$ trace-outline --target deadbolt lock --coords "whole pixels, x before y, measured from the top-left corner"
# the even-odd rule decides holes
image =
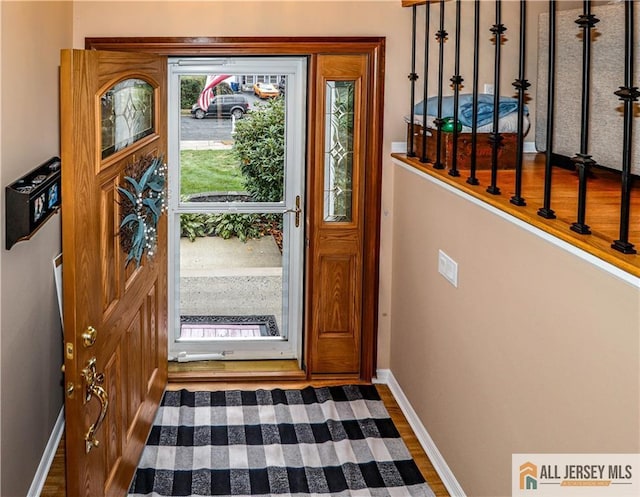
[[[97,330],[91,326],[88,326],[86,330],[82,334],[81,336],[84,348],[88,348],[94,345],[97,337]]]

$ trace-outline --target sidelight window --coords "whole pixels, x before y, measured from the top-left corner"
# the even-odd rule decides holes
[[[350,222],[352,218],[353,167],[354,155],[354,99],[355,81],[326,81],[325,123],[325,157],[324,161],[325,175],[324,202],[324,220],[336,222]]]

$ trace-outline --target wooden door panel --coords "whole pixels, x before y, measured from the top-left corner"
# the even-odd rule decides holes
[[[166,58],[157,56],[90,51],[64,50],[61,61],[62,170],[63,249],[65,256],[64,290],[65,380],[68,393],[65,404],[68,495],[76,497],[124,496],[128,489],[166,383],[167,302],[166,295],[166,216],[161,216],[158,225],[157,245],[154,257],[143,255],[138,268],[135,261],[126,266],[127,255],[120,238],[122,199],[117,187],[124,185],[127,168],[142,156],[166,154]],[[101,140],[104,135],[102,116],[105,92],[128,78],[143,80],[153,88],[153,127],[150,134],[103,159]],[[98,423],[105,416],[94,435],[99,444],[86,444],[89,427]],[[92,326],[97,332],[94,343],[87,342],[82,333]],[[95,365],[95,387],[87,391],[90,364]]]
[[[344,255],[333,255],[321,256],[319,262],[320,283],[323,289],[320,306],[324,310],[319,319],[320,337],[330,334],[345,334],[353,336],[355,327],[354,319],[356,308],[355,302],[357,296],[354,281],[357,277],[356,261],[354,256],[348,254]]]
[[[117,232],[117,226],[119,215],[116,192],[118,184],[118,178],[110,178],[109,182],[101,186],[101,230],[100,234],[101,244],[101,272],[104,320],[108,319],[108,315],[115,307],[122,292],[121,286],[120,271],[118,266],[120,253],[119,238],[113,235]]]
[[[358,375],[360,362],[359,353],[359,349],[353,346],[354,342],[354,337],[326,336],[320,336],[317,342],[318,356],[315,360],[314,364],[316,375],[323,371],[326,371],[332,374],[351,375]]]
[[[142,340],[142,327],[144,312],[144,307],[138,309],[133,319],[127,329],[124,339],[124,346],[126,369],[126,377],[128,380],[125,385],[127,390],[126,395],[127,402],[126,416],[124,420],[126,426],[133,428],[132,423],[141,404],[142,391],[141,382],[142,381],[140,367],[142,356],[141,342]],[[127,442],[131,435],[127,431]]]
[[[144,337],[145,338],[144,349],[149,352],[143,355],[145,377],[147,378],[147,382],[145,386],[145,393],[148,395],[152,386],[154,377],[158,370],[158,358],[157,354],[159,337],[158,332],[158,323],[156,318],[156,314],[158,305],[157,300],[158,293],[155,284],[149,291],[147,295],[147,309],[146,322],[147,331]]]
[[[318,280],[323,289],[318,307],[323,310],[318,315],[320,320],[317,324],[318,334],[316,345],[317,353],[314,362],[314,371],[329,371],[334,373],[355,374],[359,372],[360,360],[360,331],[361,327],[359,289],[355,287],[360,275],[358,257],[349,253],[342,255],[333,254],[320,257],[318,267],[320,276]]]
[[[317,57],[315,112],[315,128],[320,135],[314,142],[314,165],[312,169],[311,244],[311,266],[313,273],[311,308],[311,342],[308,356],[311,375],[359,375],[361,369],[363,278],[363,256],[365,228],[364,200],[366,191],[365,187],[366,133],[368,90],[368,56],[364,54],[349,55],[321,55]],[[339,175],[335,161],[330,167],[327,162],[333,147],[344,151],[353,158],[349,165],[351,198],[344,216],[328,214],[324,204],[329,196],[327,174]],[[351,97],[337,96],[336,104],[326,95],[337,82],[352,86]],[[333,137],[340,134],[345,127],[352,131],[345,143],[336,142]],[[352,120],[341,121],[345,108]],[[335,104],[336,109],[327,108]]]
[[[105,462],[105,474],[109,475],[108,480],[112,479],[114,473],[116,473],[121,459],[124,442],[121,424],[117,422],[118,413],[122,411],[122,398],[119,389],[122,382],[121,369],[121,348],[117,347],[109,361],[106,365],[104,370],[105,380],[110,396],[111,409],[107,413],[107,417],[104,424],[106,432],[104,436],[106,445],[105,450],[106,457]]]
[[[350,280],[353,278],[352,257],[347,256],[343,257],[329,256],[320,258],[320,283],[323,288],[322,300],[319,304],[324,310],[320,319],[321,337],[331,333],[352,334],[351,320],[349,318],[353,309],[352,301],[354,288]]]

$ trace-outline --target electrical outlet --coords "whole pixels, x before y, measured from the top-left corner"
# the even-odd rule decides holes
[[[494,85],[492,84],[484,84],[484,93],[487,94],[493,95],[494,93]]]
[[[438,255],[438,272],[446,279],[455,287],[458,288],[458,264],[454,260],[441,250],[439,250]]]

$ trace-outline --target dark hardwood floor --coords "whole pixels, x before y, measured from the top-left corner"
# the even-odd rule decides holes
[[[592,235],[580,235],[569,228],[577,220],[578,176],[575,171],[554,167],[552,175],[551,207],[555,212],[557,219],[546,220],[537,214],[538,209],[543,206],[545,161],[544,154],[525,154],[522,178],[522,195],[528,205],[521,207],[509,203],[515,191],[515,169],[500,169],[497,174],[497,185],[501,191],[501,195],[493,195],[486,192],[491,176],[491,170],[481,170],[477,172],[478,186],[468,184],[469,171],[460,169],[460,177],[452,177],[447,170],[435,170],[430,163],[423,163],[417,158],[409,158],[404,154],[393,154],[393,157],[489,204],[593,255],[635,276],[640,277],[640,254],[627,255],[611,248],[612,242],[619,238],[620,208],[621,196],[620,173],[600,168],[594,168],[587,181],[586,224],[590,226]],[[640,186],[637,181],[632,190],[630,216],[629,240],[640,251]]]
[[[63,435],[56,452],[40,496],[43,497],[62,497],[66,496],[66,484],[65,467],[66,463],[65,454],[65,437],[63,432]]]
[[[384,385],[375,385],[390,416],[402,437],[423,476],[437,497],[450,497],[441,480],[419,442],[388,387]],[[244,389],[267,388],[297,388],[308,385],[318,386],[321,382],[301,382],[251,383],[240,383],[236,381],[223,383],[199,383],[193,384],[174,383],[169,385],[169,389],[178,389],[188,387],[201,390],[216,389]],[[64,435],[58,448],[40,497],[62,497],[66,496],[65,473]]]

